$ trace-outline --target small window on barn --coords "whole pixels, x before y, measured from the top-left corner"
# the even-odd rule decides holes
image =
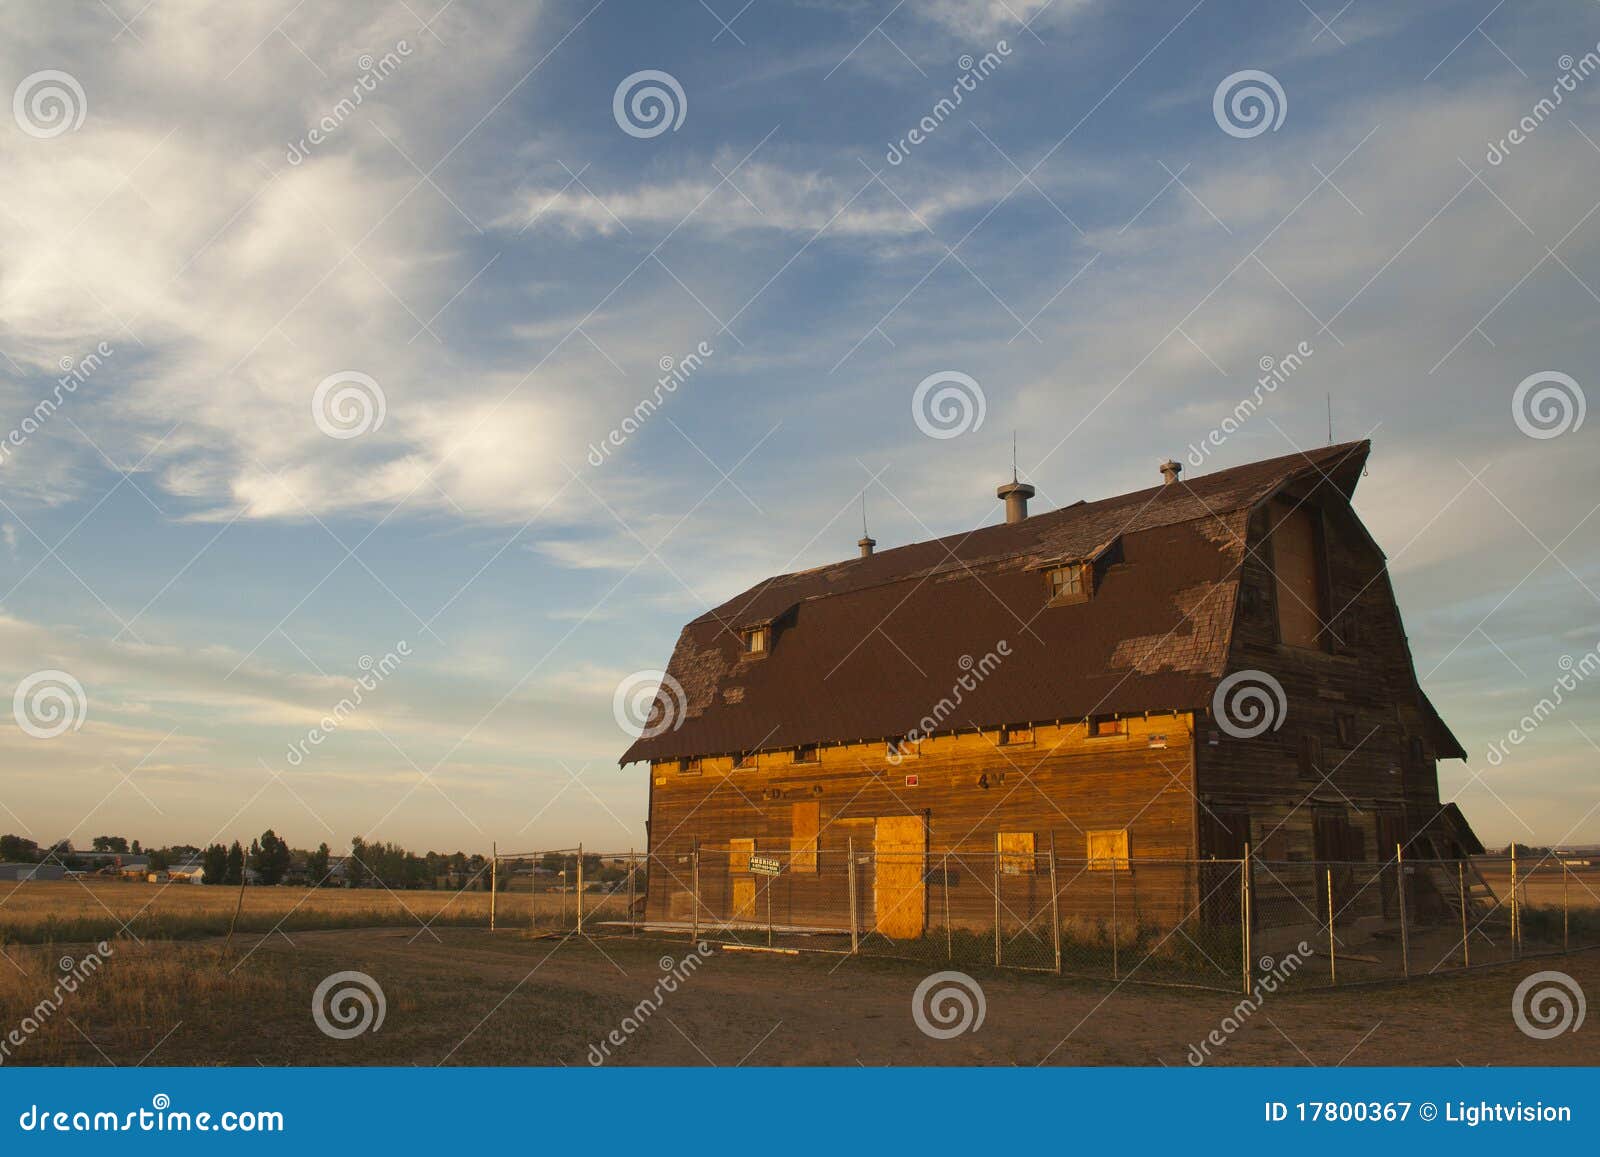
[[[1089,578],[1086,564],[1074,563],[1046,570],[1046,577],[1050,603],[1057,604],[1080,602],[1089,598]]]
[[[1087,841],[1087,868],[1092,871],[1125,870],[1129,869],[1129,838],[1127,829],[1113,830],[1087,831],[1086,835]]]
[[[1409,742],[1409,756],[1412,767],[1419,770],[1423,768],[1426,762],[1426,751],[1421,737],[1412,737]]]
[[[1033,832],[1013,833],[1003,832],[998,834],[998,849],[1001,873],[1005,875],[1016,875],[1033,874],[1036,868],[1035,857],[1035,837]]]
[[[1003,746],[1032,744],[1034,740],[1034,729],[1030,726],[1025,727],[1009,727],[1001,728],[999,734],[999,743]]]
[[[1277,594],[1280,639],[1284,644],[1311,649],[1324,649],[1327,643],[1324,575],[1325,559],[1320,516],[1313,507],[1277,500],[1272,503],[1271,547]]]
[[[702,761],[698,756],[689,758],[680,758],[677,762],[677,770],[680,775],[700,775],[702,771]]]
[[[754,769],[757,765],[757,754],[752,751],[736,752],[732,757],[732,767],[736,770]]]
[[[919,745],[916,741],[905,737],[900,737],[888,740],[886,747],[886,758],[896,761],[916,757],[920,754]]]
[[[1088,737],[1093,738],[1100,738],[1116,736],[1125,736],[1127,732],[1127,720],[1113,715],[1097,715],[1090,718],[1088,722]]]
[[[1321,738],[1313,732],[1305,731],[1300,736],[1298,757],[1300,774],[1322,777],[1324,760]]]
[[[792,749],[792,762],[798,764],[814,764],[820,762],[819,750],[815,744],[798,746]]]
[[[740,634],[743,654],[749,657],[763,657],[769,652],[771,639],[770,627],[765,626],[744,629]]]
[[[1337,738],[1341,747],[1349,748],[1355,744],[1356,722],[1354,714],[1350,713],[1339,713],[1336,717]]]

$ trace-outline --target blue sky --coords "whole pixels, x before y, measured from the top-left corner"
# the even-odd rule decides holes
[[[1325,442],[1330,397],[1337,437],[1375,441],[1357,506],[1388,553],[1420,674],[1474,759],[1442,767],[1442,785],[1490,841],[1599,842],[1600,689],[1583,684],[1497,767],[1485,755],[1600,640],[1596,422],[1533,438],[1514,420],[1513,393],[1530,374],[1567,373],[1569,406],[1589,400],[1600,297],[1600,76],[1578,75],[1600,37],[1594,4],[1290,4],[754,0],[309,5],[112,2],[5,6],[0,75],[16,99],[0,140],[0,427],[17,432],[72,364],[94,367],[0,462],[0,681],[10,690],[41,670],[69,673],[88,708],[55,738],[0,728],[0,826],[43,841],[115,831],[156,843],[246,837],[271,824],[300,847],[362,835],[439,848],[643,845],[644,773],[614,766],[628,739],[613,717],[613,691],[632,672],[663,666],[682,622],[764,576],[853,554],[862,495],[882,547],[993,522],[1016,430],[1019,464],[1046,507],[1151,485],[1162,457],[1184,458],[1254,390],[1262,359],[1313,351],[1193,473]],[[917,383],[950,370],[978,383],[985,420],[953,438],[928,438],[912,416]],[[1224,131],[1212,101],[1224,79],[1247,69],[1270,74],[1282,92],[1276,129]],[[643,69],[668,73],[682,92],[677,128],[625,130],[613,112],[618,86]],[[382,424],[333,438],[312,412],[319,382],[383,400]],[[663,374],[702,344],[712,352],[598,467],[588,459]],[[399,659],[325,740],[289,756],[372,662]],[[1488,152],[1527,116],[1536,126],[1491,164]],[[927,116],[935,127],[891,163],[889,153]],[[1568,75],[1559,108],[1534,111]],[[966,74],[960,107],[936,111]]]

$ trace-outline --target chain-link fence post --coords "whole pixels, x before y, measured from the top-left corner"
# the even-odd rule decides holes
[[[584,915],[583,906],[584,870],[583,844],[579,843],[578,847],[576,873],[575,911],[576,919],[576,930],[580,936],[583,932],[583,921]]]
[[[1510,900],[1512,955],[1514,960],[1520,958],[1520,914],[1518,900],[1518,883],[1515,844],[1514,839],[1510,845]]]
[[[630,848],[628,860],[628,873],[629,891],[628,896],[629,910],[629,927],[630,935],[637,935],[636,916],[636,880],[638,863],[634,849]]]
[[[1060,975],[1062,971],[1062,953],[1058,887],[1057,880],[1057,861],[1054,834],[1053,829],[1050,834],[1049,847],[1050,866],[1049,875],[1051,894],[1051,911],[1054,954],[1054,973]]]
[[[1334,891],[1331,865],[1325,868],[1326,889],[1328,898],[1327,907],[1328,915],[1327,919],[1330,965],[1330,984],[1337,985],[1336,968],[1336,949],[1334,927]]]
[[[496,931],[496,906],[498,889],[497,884],[497,871],[498,865],[497,844],[491,843],[491,867],[490,872],[491,876],[490,925],[491,932]]]
[[[1464,861],[1458,861],[1458,896],[1461,914],[1463,968],[1470,968],[1470,961],[1467,894],[1464,878]]]
[[[853,836],[847,842],[847,884],[849,891],[849,912],[851,943],[851,954],[857,954],[859,947],[857,908],[856,861],[853,844]]]
[[[950,855],[946,852],[943,859],[943,877],[942,892],[944,921],[947,945],[947,960],[953,960],[953,932],[950,917],[950,907],[949,903],[950,885],[948,864]]]
[[[767,914],[767,945],[770,949],[773,945],[773,932],[772,889],[777,877],[767,876],[765,885]]]
[[[1110,862],[1112,915],[1112,933],[1113,979],[1120,979],[1119,948],[1120,932],[1117,879],[1119,867],[1114,851]]]
[[[1407,908],[1406,872],[1403,857],[1403,845],[1396,843],[1396,860],[1397,884],[1398,889],[1403,975],[1409,980],[1409,926]]]
[[[1001,835],[997,832],[995,837],[993,874],[994,896],[994,962],[996,967],[1000,967],[1002,962],[1001,915],[1001,901],[1000,897],[1001,879]]]
[[[1251,992],[1251,964],[1252,956],[1251,933],[1252,929],[1251,906],[1252,902],[1251,891],[1251,846],[1246,842],[1243,851],[1243,857],[1239,863],[1240,877],[1240,902],[1242,969],[1244,994],[1248,996]],[[1204,887],[1203,878],[1200,886]]]
[[[692,899],[691,910],[691,943],[698,941],[698,920],[700,904],[700,852],[698,838],[692,847],[691,856],[691,881]]]
[[[1568,867],[1565,859],[1561,859],[1563,890],[1563,955],[1568,954],[1570,950],[1569,945],[1569,925],[1570,921],[1568,895]]]

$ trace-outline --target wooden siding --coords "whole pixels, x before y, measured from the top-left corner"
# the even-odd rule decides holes
[[[787,752],[760,753],[753,766],[734,769],[732,757],[704,757],[698,775],[679,775],[675,760],[652,766],[650,833],[652,854],[646,916],[652,920],[685,920],[691,911],[692,851],[701,846],[701,920],[730,920],[746,893],[736,886],[740,876],[728,852],[731,840],[752,839],[754,852],[777,854],[785,863],[783,888],[775,890],[775,922],[843,928],[849,918],[846,847],[870,853],[882,818],[912,817],[926,822],[928,856],[919,873],[952,886],[938,889],[939,903],[925,898],[927,925],[941,925],[946,891],[952,924],[980,926],[993,919],[995,898],[989,885],[1002,832],[1007,863],[1032,840],[1035,852],[1045,856],[1053,843],[1065,873],[1078,875],[1088,852],[1086,832],[1126,829],[1137,875],[1140,861],[1185,861],[1196,857],[1192,717],[1187,713],[1131,718],[1125,734],[1090,739],[1083,724],[1037,724],[1032,742],[998,746],[998,731],[935,736],[897,765],[889,762],[885,742],[822,746],[816,763],[795,765]],[[1174,916],[1193,906],[1192,872],[1150,869],[1148,884]],[[1007,877],[1006,906],[1048,905],[1048,867]],[[1109,900],[1116,874],[1126,903],[1132,885],[1125,871],[1088,873],[1064,894],[1063,903],[1091,904],[1102,890]],[[873,857],[863,855],[856,887],[861,928],[874,926]],[[966,852],[952,860],[946,877],[943,852]],[[917,920],[893,925],[903,932]]]

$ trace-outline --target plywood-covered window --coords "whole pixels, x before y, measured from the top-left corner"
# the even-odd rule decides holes
[[[998,852],[1000,859],[1000,871],[1006,875],[1016,875],[1031,874],[1035,872],[1035,835],[1031,832],[1003,832],[998,834]]]
[[[1088,869],[1092,871],[1125,870],[1129,868],[1129,835],[1126,829],[1114,830],[1094,830],[1086,832]]]
[[[1127,735],[1127,720],[1111,715],[1098,715],[1090,718],[1088,722],[1088,737],[1093,738],[1098,738]]]
[[[792,804],[791,811],[790,872],[816,874],[820,823],[820,804],[814,800]]]
[[[1321,530],[1315,509],[1278,500],[1271,505],[1272,522],[1271,539],[1279,622],[1279,636],[1283,643],[1304,648],[1321,648],[1324,644],[1324,625],[1327,615],[1324,594]]]

